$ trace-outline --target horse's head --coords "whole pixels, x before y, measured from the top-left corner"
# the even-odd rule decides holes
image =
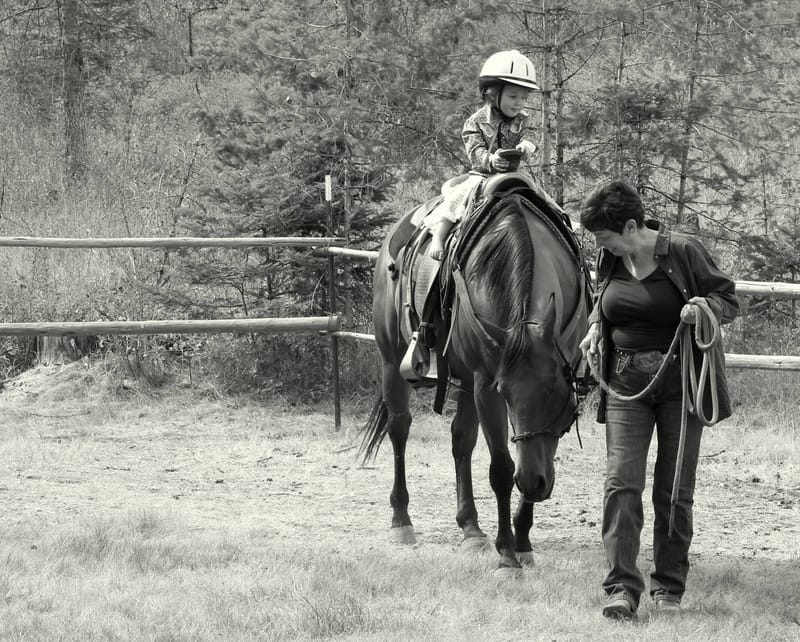
[[[575,414],[577,401],[572,382],[572,360],[577,352],[580,328],[585,322],[585,311],[574,257],[542,215],[524,200],[512,196],[502,202],[495,219],[487,225],[466,265],[465,281],[470,290],[461,296],[455,331],[457,348],[473,345],[471,364],[485,372],[504,401],[517,451],[515,481],[526,500],[539,501],[548,498],[553,490],[555,471],[554,461],[559,439],[570,426]],[[466,309],[462,299],[471,301],[475,314]]]
[[[505,399],[512,430],[512,439],[517,449],[515,483],[525,498],[534,501],[546,500],[551,494],[555,477],[554,461],[559,439],[569,428],[575,416],[577,401],[571,379],[571,369],[558,342],[556,327],[556,305],[551,296],[542,318],[523,321],[509,331],[496,381],[498,391]]]

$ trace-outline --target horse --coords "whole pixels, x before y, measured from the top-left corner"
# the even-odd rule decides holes
[[[489,479],[496,498],[498,525],[495,547],[500,556],[498,570],[515,571],[532,562],[533,554],[529,535],[533,522],[534,504],[550,498],[555,478],[554,460],[560,438],[569,430],[577,415],[579,402],[575,377],[580,359],[579,342],[586,332],[589,297],[586,268],[566,214],[530,179],[519,173],[489,178],[476,202],[476,211],[450,236],[450,258],[443,263],[441,280],[453,294],[432,321],[435,352],[441,356],[451,381],[458,383],[456,410],[451,423],[451,442],[456,474],[456,521],[463,533],[463,549],[485,548],[489,539],[480,528],[473,495],[471,462],[480,424],[490,455]],[[412,421],[409,407],[410,391],[425,382],[411,383],[401,376],[400,364],[409,344],[402,331],[400,296],[407,277],[399,265],[398,248],[408,245],[416,229],[410,222],[423,210],[429,211],[435,199],[409,211],[392,226],[379,249],[373,280],[373,318],[375,339],[382,364],[382,388],[365,427],[361,449],[365,461],[374,457],[387,434],[394,452],[394,480],[390,495],[391,530],[397,542],[409,544],[417,541],[408,510],[405,452]],[[511,524],[511,497],[515,483],[521,496]],[[508,449],[509,422],[516,451],[516,467]]]

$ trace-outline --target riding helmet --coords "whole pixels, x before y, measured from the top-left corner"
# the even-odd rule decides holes
[[[539,90],[540,88],[536,81],[536,73],[533,63],[517,49],[498,52],[490,56],[485,62],[481,70],[479,80],[479,88],[482,94],[487,87],[506,84],[514,84],[528,89]]]

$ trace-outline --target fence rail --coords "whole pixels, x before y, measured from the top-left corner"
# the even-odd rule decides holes
[[[800,299],[800,284],[775,282],[736,281],[736,287],[737,295],[756,296],[770,296],[778,298],[795,299]]]
[[[337,314],[325,317],[264,318],[205,320],[160,320],[138,321],[82,322],[23,323],[0,323],[0,336],[51,336],[74,335],[85,336],[123,334],[217,333],[259,333],[274,334],[307,332],[334,333],[339,330],[340,318]]]
[[[360,250],[343,247],[319,247],[314,249],[314,253],[321,256],[340,256],[365,260],[375,261],[378,255],[378,251]]]
[[[310,247],[320,247],[341,245],[346,241],[339,237],[243,237],[211,238],[197,237],[137,238],[69,238],[47,237],[0,237],[0,246],[5,247],[83,248],[120,248],[131,247],[154,248],[200,248],[215,247],[234,248],[279,246]]]
[[[768,355],[756,355],[746,354],[730,353],[725,355],[726,363],[727,368],[741,369],[776,370],[787,371],[800,371],[800,356]]]

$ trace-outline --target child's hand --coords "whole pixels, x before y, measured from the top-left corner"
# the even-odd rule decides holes
[[[500,156],[497,152],[493,152],[490,157],[490,166],[494,171],[499,172],[506,172],[509,168],[509,160]]]
[[[516,146],[516,148],[524,153],[526,158],[532,158],[536,154],[537,148],[535,144],[524,139],[521,143]]]

